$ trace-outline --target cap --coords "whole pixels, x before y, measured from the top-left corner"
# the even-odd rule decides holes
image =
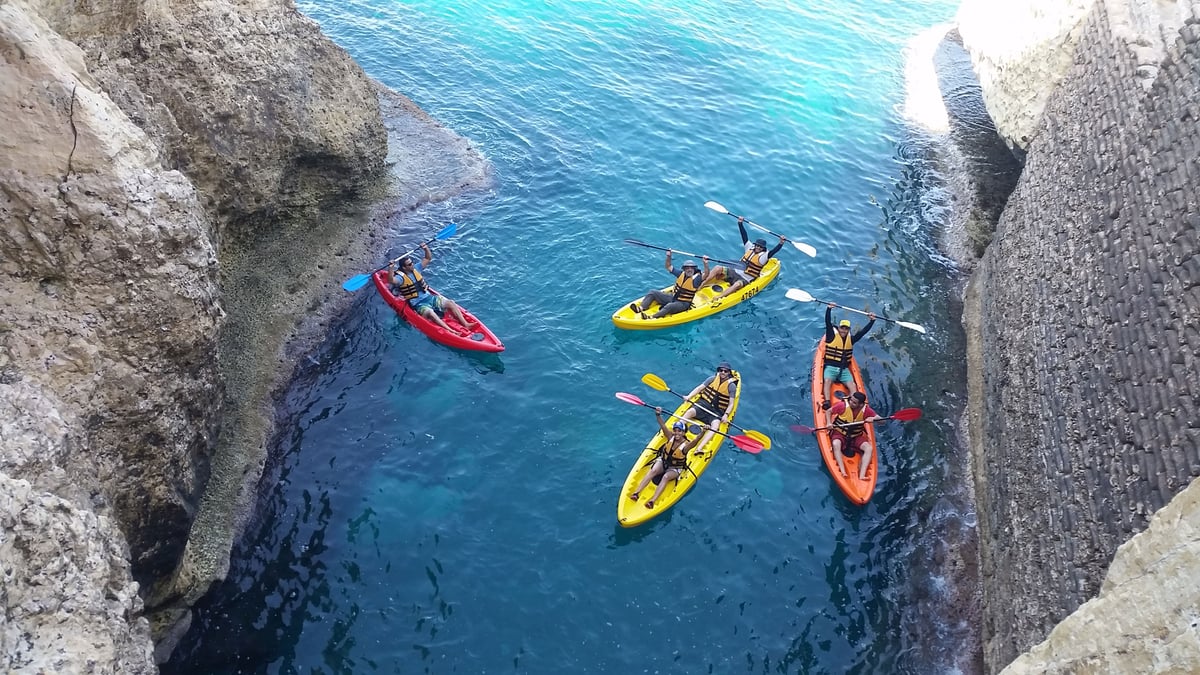
[[[730,363],[725,361],[723,361],[718,364],[717,369],[719,370],[721,369],[732,370]]]
[[[865,403],[867,397],[862,392],[856,391],[849,397],[852,399],[860,403]]]
[[[760,238],[755,240],[754,245],[763,248],[767,248],[767,243],[765,239]]]
[[[847,328],[851,327],[851,322],[848,320],[843,320],[839,322],[839,327],[847,327]]]
[[[699,268],[696,262],[691,260],[688,260],[682,264],[682,268],[686,268],[690,267],[695,269],[699,269]]]
[[[675,430],[682,430],[686,429],[686,424],[681,421],[677,421],[671,426]]]

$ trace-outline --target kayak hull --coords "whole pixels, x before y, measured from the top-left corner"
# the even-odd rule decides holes
[[[715,303],[711,300],[726,287],[723,281],[717,289],[711,284],[703,287],[697,292],[691,309],[676,314],[658,318],[641,319],[639,314],[631,310],[627,302],[610,317],[617,327],[630,330],[652,330],[675,326],[701,319],[728,309],[754,296],[766,287],[778,276],[781,266],[777,259],[771,257],[759,277],[736,292]],[[652,315],[661,306],[654,302],[646,313]],[[662,289],[666,293],[671,293],[673,285]],[[640,304],[643,295],[631,301]]]
[[[702,446],[703,454],[698,456],[691,451],[688,458],[688,468],[678,478],[665,487],[652,509],[646,509],[645,503],[653,494],[656,484],[650,481],[643,490],[637,503],[628,497],[649,471],[658,449],[667,440],[659,430],[641,452],[625,480],[618,498],[617,511],[618,522],[623,528],[635,527],[667,511],[689,491],[704,472],[725,440],[724,436],[716,434]],[[733,403],[731,419],[736,415],[743,386],[736,370],[734,375],[739,380]],[[693,429],[702,434],[707,428],[693,422],[689,425],[688,438],[694,438]],[[692,405],[692,401],[684,401],[673,413],[681,417]],[[723,432],[728,432],[729,426],[723,423],[717,428]],[[663,417],[669,427],[676,419]]]
[[[405,300],[396,296],[390,291],[386,278],[386,270],[373,274],[374,285],[387,304],[409,323],[435,342],[454,348],[466,350],[497,353],[504,351],[504,345],[478,318],[461,305],[459,306],[465,318],[476,323],[474,331],[469,336],[445,330],[435,323],[427,319],[411,308]],[[449,315],[444,317],[445,322],[456,331],[464,328]],[[431,293],[437,293],[432,288]]]
[[[866,431],[869,441],[874,449],[868,468],[866,480],[857,478],[862,455],[845,459],[848,477],[841,477],[833,451],[830,430],[820,430],[815,433],[822,457],[835,483],[852,503],[864,505],[870,500],[876,486],[879,449],[873,424],[867,424]],[[821,406],[823,398],[823,365],[826,344],[823,338],[819,342],[814,359],[812,373],[812,402],[815,428],[826,426],[826,415]],[[866,392],[856,359],[852,359],[849,369],[851,376],[859,391]],[[838,402],[837,391],[847,395],[849,391],[845,385],[839,382],[834,384],[831,390],[831,402]]]

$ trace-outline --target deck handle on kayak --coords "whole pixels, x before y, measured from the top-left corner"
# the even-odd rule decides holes
[[[688,398],[670,389],[663,379],[652,373],[646,373],[641,379],[643,383],[659,391],[665,391],[670,393],[687,402]],[[762,444],[764,450],[769,450],[771,447],[771,439],[766,435],[754,430],[747,430],[731,421],[727,424],[741,431],[746,435],[758,441]],[[718,418],[722,416],[707,408],[697,401],[692,401],[693,405],[701,409]]]
[[[730,439],[738,448],[752,454],[757,454],[765,448],[761,442],[747,435],[731,435],[710,428],[669,412],[668,417],[678,419],[686,423],[691,422],[697,427],[705,431],[710,431]],[[657,407],[646,403],[636,396],[625,392],[616,392],[615,397],[627,403],[652,408]],[[692,433],[701,433],[696,430]]]
[[[745,223],[768,234],[778,237],[785,236],[769,230],[765,227],[736,214],[732,213],[719,203],[714,201],[709,201],[704,204],[705,207],[722,214],[726,214],[738,218],[743,218]],[[793,240],[788,237],[788,241],[796,248],[810,257],[816,257],[816,248],[806,243]]]
[[[367,285],[373,275],[388,268],[392,264],[416,252],[426,245],[435,241],[446,239],[452,236],[456,233],[457,225],[454,223],[450,223],[433,237],[414,249],[391,260],[385,265],[369,273],[355,275],[344,282],[342,286],[345,291],[352,292],[356,291]]]
[[[870,312],[849,307],[817,298],[816,298],[802,289],[792,288],[785,293],[786,297],[792,300],[800,302],[816,302],[829,305],[860,314],[870,316]],[[893,319],[876,314],[876,318],[925,334],[926,330],[922,325]]]
[[[891,415],[874,421],[882,421],[893,420],[903,422],[914,421],[921,418],[923,412],[918,408],[904,408],[895,412]],[[804,434],[811,434],[817,431],[827,430],[842,427],[856,426],[869,423],[865,421],[859,421],[840,425],[826,426],[813,428],[806,425],[793,425],[789,428],[794,432]]]

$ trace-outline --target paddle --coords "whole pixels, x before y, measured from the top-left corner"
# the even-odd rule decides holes
[[[706,256],[677,249],[670,249],[663,247],[649,244],[633,239],[625,239],[624,242],[628,244],[665,251],[669,251],[690,257],[701,258]],[[735,266],[744,270],[745,264],[741,262],[720,259],[718,258],[708,257],[708,261],[723,263]]]
[[[795,288],[791,288],[785,294],[787,298],[800,302],[817,302],[834,306],[846,310],[869,316],[869,312],[848,307],[816,298],[805,291]],[[887,317],[876,315],[876,318],[881,319],[918,332],[925,334],[926,330],[923,326],[913,323],[891,319]]]
[[[716,433],[728,438],[739,448],[752,454],[757,454],[766,448],[760,441],[745,435],[730,435],[723,432],[712,430]],[[646,403],[634,395],[623,392],[616,392],[615,395],[618,399],[631,404],[652,408],[657,407]],[[696,427],[705,430],[711,430],[709,428],[677,415],[668,413],[668,417],[678,419],[686,423],[692,422]]]
[[[906,408],[898,410],[890,416],[885,417],[874,421],[894,420],[903,422],[919,420],[923,412],[918,408]],[[795,432],[803,434],[811,434],[817,431],[825,430],[835,428],[834,426],[827,426],[814,428],[806,425],[793,425],[789,428]],[[845,423],[844,427],[861,425],[867,423],[864,421]]]
[[[788,241],[796,248],[810,257],[816,257],[816,249],[811,245],[788,238]],[[719,213],[726,214],[735,217],[743,217],[730,212],[722,205],[714,201],[707,201],[704,206]],[[744,222],[760,230],[777,237],[783,236],[747,219]]]
[[[343,289],[350,292],[357,291],[366,285],[374,274],[388,268],[388,266],[420,250],[421,246],[418,247],[396,258],[390,260],[388,264],[369,273],[355,275],[344,282]],[[455,234],[457,226],[455,223],[450,223],[432,238],[422,244],[423,246],[438,240],[447,239]]]
[[[659,391],[665,391],[673,394],[686,402],[688,398],[670,389],[663,379],[652,373],[646,373],[641,379],[643,383]],[[769,450],[772,444],[771,439],[760,432],[753,430],[748,430],[730,421],[728,425],[741,431],[748,436],[762,444],[764,450]],[[718,418],[722,416],[707,408],[697,401],[692,401],[693,405],[713,415]]]

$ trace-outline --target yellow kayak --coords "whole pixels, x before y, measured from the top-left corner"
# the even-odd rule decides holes
[[[665,512],[688,492],[703,473],[726,438],[716,433],[701,449],[703,454],[688,453],[688,468],[679,477],[666,486],[652,508],[646,508],[645,503],[653,494],[656,487],[654,482],[648,483],[642,491],[640,500],[633,502],[629,496],[649,471],[659,448],[667,441],[659,430],[640,454],[624,482],[618,501],[617,514],[619,524],[624,527],[634,527]],[[733,375],[738,384],[734,397],[731,419],[736,415],[742,389],[740,374],[734,370]],[[673,413],[680,417],[693,405],[690,399],[682,403]],[[706,430],[697,423],[689,424],[688,439],[695,438],[692,428],[702,433]],[[720,424],[718,430],[728,433],[728,424]],[[676,420],[665,419],[668,428]]]
[[[711,299],[720,293],[726,286],[724,282],[704,286],[697,292],[691,309],[675,314],[655,319],[643,319],[626,304],[612,314],[612,320],[617,327],[632,330],[649,330],[670,327],[693,321],[718,313],[754,296],[771,282],[780,272],[780,264],[777,259],[771,258],[764,267],[759,277],[736,292],[715,303]],[[652,316],[661,305],[654,302],[646,313]],[[663,289],[664,293],[671,293],[673,285]],[[643,298],[639,297],[633,302],[640,303]]]

